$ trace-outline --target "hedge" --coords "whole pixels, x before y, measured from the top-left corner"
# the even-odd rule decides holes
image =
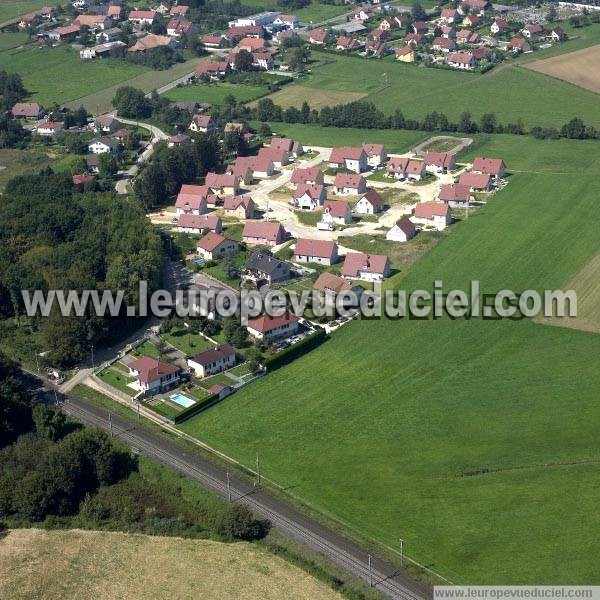
[[[323,343],[328,337],[324,329],[320,329],[305,337],[297,343],[292,345],[270,358],[264,359],[263,364],[269,371],[275,370],[290,363],[297,358],[309,352]]]

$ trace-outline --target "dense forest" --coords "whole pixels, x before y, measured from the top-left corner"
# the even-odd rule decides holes
[[[8,183],[0,207],[0,318],[15,317],[18,325],[26,321],[21,290],[123,290],[125,303],[137,303],[139,280],[146,280],[151,291],[160,284],[161,243],[137,202],[111,193],[77,193],[68,174],[54,173],[48,169],[35,176],[16,177]],[[127,319],[123,309],[119,317],[96,317],[88,309],[83,317],[62,317],[55,306],[48,317],[34,316],[25,324],[39,330],[50,359],[55,365],[68,366],[88,354],[91,344],[110,340],[131,330],[136,324],[134,319]]]
[[[40,524],[46,527],[73,527],[128,531],[152,534],[215,538],[224,541],[240,539],[251,540],[263,537],[268,532],[268,523],[255,519],[244,506],[231,505],[199,490],[191,497],[184,495],[179,477],[156,463],[132,456],[129,449],[103,432],[71,422],[56,408],[37,403],[24,383],[18,366],[0,354],[0,527],[14,527]]]

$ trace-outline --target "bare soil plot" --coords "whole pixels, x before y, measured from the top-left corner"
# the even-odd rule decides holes
[[[575,85],[600,94],[600,45],[595,45],[585,49],[557,56],[543,60],[533,61],[523,65],[526,68],[566,81]]]
[[[0,598],[22,599],[95,598],[102,600],[140,600],[160,598],[186,598],[236,600],[293,598],[300,600],[328,600],[341,599],[340,595],[298,568],[254,545],[243,543],[227,544],[209,541],[118,533],[75,530],[63,531],[47,531],[35,529],[10,530],[0,542]]]
[[[321,89],[299,85],[288,85],[279,91],[267,96],[276,104],[286,108],[291,106],[300,107],[304,101],[308,102],[311,108],[320,109],[326,106],[332,106],[357,101],[367,96],[367,93],[336,90]]]

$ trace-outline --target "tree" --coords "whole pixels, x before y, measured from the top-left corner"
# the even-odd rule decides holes
[[[134,185],[134,189],[142,205],[147,209],[157,206],[165,197],[165,183],[166,181],[165,174],[161,167],[153,162],[148,165],[136,179]]]
[[[245,50],[241,50],[235,55],[234,62],[234,66],[237,71],[242,72],[251,70],[253,63],[253,59],[251,53]]]
[[[110,152],[100,154],[99,159],[99,178],[111,178],[117,173],[119,168],[117,160],[114,154]]]
[[[150,101],[146,98],[144,92],[130,86],[125,86],[118,89],[112,101],[112,105],[116,108],[119,115],[128,118],[146,118],[151,115],[152,109]]]
[[[238,504],[234,504],[220,518],[217,524],[217,528],[220,534],[229,539],[238,539],[248,541],[259,539],[265,536],[269,529],[269,522],[255,519],[252,514],[245,506]]]
[[[150,29],[151,33],[158,35],[166,35],[167,29],[163,18],[161,14],[156,14],[153,22]]]
[[[549,8],[548,12],[547,12],[545,17],[547,22],[552,23],[557,21],[558,14],[557,13],[556,7],[552,4]]]
[[[64,413],[56,409],[38,404],[33,407],[32,413],[35,430],[39,435],[51,441],[56,441],[62,438],[69,430]]]
[[[496,131],[497,123],[496,117],[494,113],[486,113],[482,115],[480,125],[480,130],[485,133],[493,133]]]
[[[239,348],[247,345],[247,332],[246,328],[242,326],[239,320],[235,318],[229,318],[224,320],[223,329],[224,336],[227,342],[234,346]]]
[[[310,58],[310,50],[308,45],[303,45],[292,49],[289,53],[288,58],[288,64],[291,70],[299,72],[304,72],[306,65]]]
[[[207,53],[204,45],[200,39],[196,35],[192,35],[187,37],[187,47],[191,52],[195,56],[202,56]]]
[[[564,137],[574,139],[585,139],[586,135],[586,127],[582,119],[576,117],[561,127],[561,135]]]
[[[411,16],[414,21],[426,20],[427,14],[420,3],[419,0],[415,0],[411,8]]]

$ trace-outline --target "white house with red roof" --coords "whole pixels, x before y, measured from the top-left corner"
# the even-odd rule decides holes
[[[300,183],[294,192],[293,197],[293,203],[295,207],[301,210],[314,210],[322,206],[326,199],[326,193],[324,185],[320,184],[312,185]]]
[[[223,208],[226,215],[238,218],[239,219],[249,219],[254,216],[255,206],[254,202],[251,196],[247,194],[232,196],[227,196],[223,198]]]
[[[244,226],[242,237],[243,241],[247,244],[275,246],[281,244],[287,237],[286,231],[280,223],[273,221],[247,221]]]
[[[532,23],[525,26],[521,31],[522,35],[529,40],[534,39],[540,36],[544,33],[544,28],[542,24],[536,23]]]
[[[359,279],[364,281],[375,282],[382,280],[389,275],[391,271],[390,262],[387,256],[382,255],[359,253],[347,253],[342,270],[342,276],[351,279]]]
[[[63,122],[45,121],[38,124],[36,131],[39,135],[46,136],[54,136],[60,133],[63,129]]]
[[[291,157],[289,152],[285,149],[274,147],[260,147],[257,157],[261,160],[269,160],[277,167],[282,167],[288,165]]]
[[[508,31],[509,25],[507,20],[500,18],[496,18],[490,27],[490,31],[494,34],[502,33]]]
[[[334,224],[344,225],[352,222],[352,215],[350,206],[348,202],[337,200],[326,200],[324,204],[324,210],[322,218],[322,222],[333,225]]]
[[[441,19],[445,22],[450,24],[454,23],[458,20],[459,12],[455,9],[442,9],[441,14]]]
[[[468,206],[470,199],[470,188],[465,185],[454,183],[456,184],[446,184],[442,185],[437,198],[442,202],[446,203],[450,206]]]
[[[18,102],[12,107],[11,112],[13,117],[17,119],[22,118],[35,119],[39,119],[43,116],[44,112],[42,106],[37,103],[33,102]]]
[[[197,242],[197,251],[198,255],[208,260],[216,260],[225,256],[234,254],[239,251],[239,245],[236,241],[225,237],[219,233],[212,231],[210,231]]]
[[[220,372],[236,365],[236,357],[235,350],[229,343],[224,343],[199,353],[187,360],[187,364],[194,372],[196,377],[203,378]]]
[[[205,185],[209,187],[214,193],[224,195],[238,195],[240,184],[240,179],[235,175],[226,173],[222,174],[212,172],[206,173],[205,181]]]
[[[294,169],[291,177],[290,182],[297,185],[301,183],[311,185],[324,184],[324,179],[323,172],[317,167],[310,167],[304,168],[298,167]]]
[[[386,240],[401,242],[406,242],[412,239],[416,234],[416,229],[414,224],[407,216],[403,216],[395,223],[393,227],[389,229],[386,235]]]
[[[191,131],[205,133],[209,134],[214,132],[216,129],[216,123],[213,118],[209,115],[195,114],[197,115],[193,115],[189,128]]]
[[[515,37],[511,39],[509,46],[514,53],[527,52],[531,51],[531,47],[528,41],[524,38]]]
[[[308,32],[309,38],[309,43],[316,45],[324,45],[326,39],[328,34],[325,30],[318,28],[319,29],[314,29]]]
[[[446,62],[450,66],[457,69],[466,70],[473,70],[477,66],[477,62],[475,58],[471,52],[453,52],[449,54]]]
[[[152,25],[152,24],[156,18],[156,11],[152,10],[134,10],[129,12],[128,17],[128,21],[132,22],[138,25]]]
[[[273,136],[271,140],[269,147],[284,150],[292,157],[297,158],[303,154],[304,150],[302,144],[298,141],[290,138]]]
[[[368,165],[374,168],[380,167],[386,163],[387,159],[387,152],[383,144],[372,144],[363,144],[363,149],[367,155],[367,159]]]
[[[388,160],[386,168],[388,175],[400,180],[408,180],[417,181],[426,176],[426,166],[424,161],[402,157],[393,157]]]
[[[338,148],[333,148],[329,160],[329,164],[331,168],[342,168],[347,169],[355,173],[361,173],[368,170],[368,160],[367,155],[363,148],[359,147],[342,147]]]
[[[338,248],[336,242],[325,240],[318,240],[302,238],[298,238],[295,245],[293,259],[295,262],[312,263],[327,265],[332,265],[338,261]]]
[[[371,188],[360,198],[354,208],[355,213],[363,215],[373,215],[382,212],[384,209],[384,201],[380,194],[375,189]]]
[[[211,231],[209,232],[222,233],[223,230],[221,218],[217,215],[211,214],[196,215],[192,214],[182,214],[178,217],[177,230],[181,232],[199,234]]]
[[[250,335],[256,339],[269,343],[274,340],[289,337],[297,333],[299,326],[299,318],[287,311],[279,316],[275,316],[263,315],[255,319],[248,320],[247,330]]]
[[[335,177],[333,186],[336,194],[341,195],[357,195],[365,193],[366,189],[366,180],[360,174],[350,173],[338,172]]]
[[[458,183],[469,187],[472,192],[489,192],[492,188],[492,178],[490,174],[466,172],[460,175]]]
[[[172,7],[171,6],[170,13],[172,16],[184,16],[188,14],[189,10],[189,6],[185,5],[177,5]]]
[[[201,215],[207,212],[207,197],[209,190],[206,185],[182,184],[175,203],[177,217],[183,214]]]
[[[474,160],[472,170],[475,173],[489,174],[494,178],[501,178],[505,177],[505,165],[502,159],[483,157],[476,157]]]
[[[424,161],[426,166],[426,170],[435,174],[445,174],[456,169],[456,160],[454,154],[447,152],[431,152],[429,151],[425,153]]]
[[[439,231],[443,230],[450,225],[452,221],[450,209],[447,204],[439,202],[421,202],[416,205],[413,216],[411,220],[416,224],[418,224],[433,228]]]
[[[143,356],[128,364],[131,376],[136,377],[136,386],[139,390],[149,394],[153,394],[160,393],[174,387],[179,384],[181,371],[177,366],[147,356]]]

